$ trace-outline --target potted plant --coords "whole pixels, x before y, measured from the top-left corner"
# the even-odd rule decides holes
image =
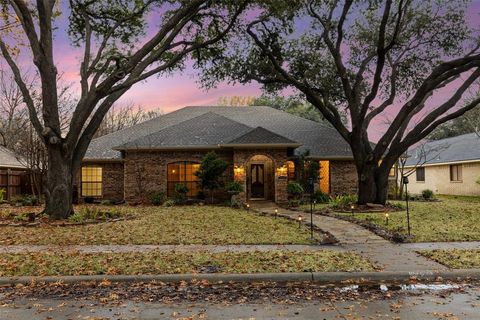
[[[236,197],[238,194],[244,191],[243,185],[238,182],[234,181],[228,183],[225,188],[225,191],[231,195],[231,206],[236,206],[239,204]]]
[[[304,191],[303,187],[298,183],[293,181],[288,183],[287,187],[287,191],[291,199],[290,204],[292,206],[298,206],[300,202],[300,197],[303,195]]]

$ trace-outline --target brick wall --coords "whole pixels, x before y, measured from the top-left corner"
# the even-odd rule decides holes
[[[267,191],[271,195],[271,199],[278,203],[284,203],[288,201],[287,186],[288,182],[287,173],[285,170],[285,175],[280,176],[277,172],[277,169],[285,165],[288,159],[287,154],[287,149],[236,149],[233,155],[234,166],[240,168],[241,168],[241,174],[235,174],[235,180],[243,184],[245,192],[244,192],[239,195],[239,199],[243,201],[247,201],[247,195],[248,191],[247,184],[247,176],[249,168],[249,162],[252,157],[256,155],[262,155],[271,159],[273,163],[272,174],[274,176],[273,181],[273,190]]]
[[[331,194],[335,195],[342,194],[353,194],[357,192],[358,186],[358,178],[356,169],[353,161],[343,161],[332,160],[330,163],[330,178]]]
[[[162,191],[167,192],[167,164],[180,161],[191,161],[200,163],[202,159],[209,150],[200,150],[198,151],[146,151],[126,152],[125,157],[124,183],[125,189],[125,201],[129,203],[148,203],[150,195],[155,192]],[[232,151],[215,150],[218,156],[231,165],[233,162],[233,158]],[[231,166],[225,171],[223,181],[231,181],[233,178],[233,166]],[[214,196],[217,198],[226,196],[223,192],[219,192]]]
[[[102,195],[101,199],[106,200],[122,201],[124,198],[124,186],[123,182],[124,176],[124,164],[121,162],[99,162],[97,163],[88,161],[81,166],[94,166],[102,168]],[[82,201],[83,199],[81,196],[81,169],[77,174],[77,185],[79,200]]]

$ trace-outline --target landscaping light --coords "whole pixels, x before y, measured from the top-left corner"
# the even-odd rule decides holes
[[[275,209],[275,218],[277,218],[278,213],[278,209]]]
[[[353,218],[354,215],[354,211],[355,207],[354,204],[351,204],[350,208],[351,210],[351,214]]]
[[[389,219],[389,214],[387,211],[385,214],[385,221],[386,225],[388,225]]]
[[[303,219],[303,216],[300,215],[298,216],[299,228],[301,228],[301,223]]]
[[[246,207],[248,212],[250,210],[250,206],[247,202]]]

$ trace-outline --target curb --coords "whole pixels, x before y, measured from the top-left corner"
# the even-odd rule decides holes
[[[205,280],[212,282],[311,282],[319,284],[364,283],[405,282],[409,282],[413,280],[425,282],[435,282],[447,280],[480,280],[480,269],[468,269],[466,270],[436,271],[435,270],[405,271],[365,272],[314,272],[292,273],[267,273],[245,274],[184,274],[140,275],[109,275],[75,276],[31,277],[27,276],[17,277],[0,277],[0,285],[9,285],[22,284],[27,285],[33,283],[63,283],[72,284],[91,281],[100,282],[106,280],[112,282],[150,282],[154,281],[159,282],[178,283],[183,281],[187,282]]]

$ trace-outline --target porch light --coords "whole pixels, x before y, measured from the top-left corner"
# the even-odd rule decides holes
[[[242,176],[244,173],[244,167],[242,166],[234,166],[234,172],[235,176]]]
[[[278,176],[287,176],[287,174],[288,170],[286,165],[284,165],[282,166],[277,168],[276,171]]]

